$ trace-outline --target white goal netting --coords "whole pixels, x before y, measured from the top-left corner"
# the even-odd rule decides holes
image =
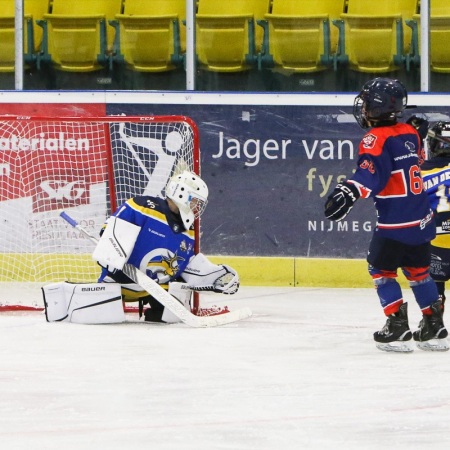
[[[148,116],[140,117],[113,116],[89,118],[56,118],[0,117],[0,293],[6,291],[10,282],[34,287],[49,282],[64,280],[75,282],[95,282],[100,270],[91,257],[94,244],[58,216],[61,210],[65,210],[93,235],[97,236],[104,221],[113,210],[130,197],[143,194],[163,196],[166,183],[171,175],[186,168],[199,173],[198,131],[194,123],[190,118],[174,116]],[[0,299],[0,307],[12,304],[31,303],[28,295],[13,299],[3,295]]]

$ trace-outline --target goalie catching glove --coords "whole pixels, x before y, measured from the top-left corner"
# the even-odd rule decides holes
[[[239,288],[239,277],[236,271],[229,266],[223,264],[217,265],[210,262],[203,253],[199,253],[190,259],[189,263],[186,269],[181,275],[182,279],[186,282],[189,288],[196,291],[209,291],[231,295],[237,292]]]
[[[358,189],[353,184],[346,182],[338,184],[328,198],[325,204],[325,215],[328,220],[339,221],[347,216],[356,201],[360,196]]]

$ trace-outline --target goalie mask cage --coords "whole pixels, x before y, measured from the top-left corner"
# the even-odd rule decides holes
[[[118,116],[96,117],[52,117],[0,116],[0,310],[43,309],[41,286],[55,281],[96,282],[101,269],[92,259],[93,243],[59,216],[60,209],[64,209],[92,235],[97,236],[106,218],[121,204],[129,198],[138,195],[164,196],[164,189],[171,176],[186,169],[200,174],[199,138],[196,125],[190,118],[183,116]],[[199,223],[196,219],[196,252],[199,251]],[[198,306],[198,295],[194,302],[194,311]]]

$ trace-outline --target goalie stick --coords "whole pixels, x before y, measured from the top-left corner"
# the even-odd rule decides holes
[[[171,295],[155,281],[137,268],[129,264],[126,264],[122,270],[125,274],[175,315],[184,323],[189,326],[197,328],[204,327],[212,327],[224,325],[251,317],[252,313],[249,308],[245,308],[214,316],[196,316],[186,309],[176,298]],[[60,216],[73,227],[81,232],[96,245],[99,240],[93,236],[65,212],[61,210]]]

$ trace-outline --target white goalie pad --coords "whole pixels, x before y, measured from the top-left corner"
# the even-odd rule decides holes
[[[46,318],[47,322],[65,321],[82,324],[97,324],[120,323],[125,321],[125,316],[123,308],[120,284],[112,283],[92,283],[76,284],[65,282],[60,282],[47,285],[42,288]]]
[[[236,271],[229,266],[225,265],[216,265],[209,261],[204,254],[199,253],[190,259],[188,266],[181,275],[182,279],[188,284],[190,289],[197,291],[211,291],[226,294],[232,294],[236,293],[239,287],[239,277]]]
[[[136,225],[114,216],[112,216],[106,221],[107,225],[91,257],[103,267],[107,268],[111,273],[115,270],[121,270],[128,259],[132,251],[141,228]]]
[[[191,307],[191,303],[190,305],[192,291],[186,283],[176,282],[170,282],[169,285],[168,293],[177,299],[186,309],[190,311]],[[181,319],[166,308],[164,308],[163,314],[161,318],[162,321],[168,323],[176,323],[181,322]]]

